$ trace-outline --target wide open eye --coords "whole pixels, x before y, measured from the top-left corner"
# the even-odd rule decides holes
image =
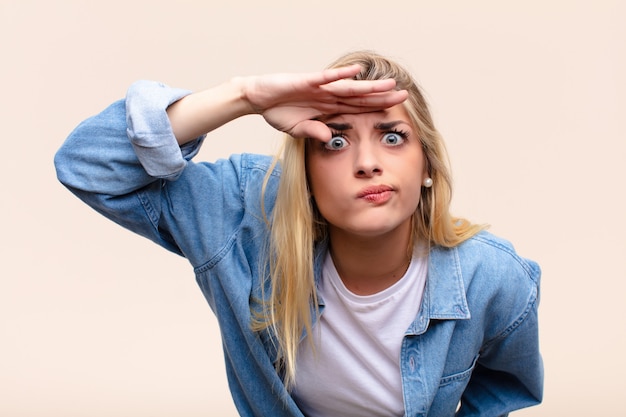
[[[386,132],[383,136],[382,140],[381,141],[386,144],[392,146],[397,146],[403,144],[407,136],[404,132],[394,131],[390,132]]]
[[[334,134],[332,138],[325,144],[325,148],[329,150],[339,150],[343,148],[348,145],[348,144],[347,140],[343,137],[339,135]]]

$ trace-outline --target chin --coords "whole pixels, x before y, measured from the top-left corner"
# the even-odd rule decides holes
[[[370,223],[359,227],[349,227],[342,229],[345,233],[364,238],[374,238],[384,236],[401,230],[401,225],[396,224],[392,225],[388,224],[374,224]]]
[[[372,238],[388,236],[394,233],[406,233],[411,226],[411,215],[405,216],[392,215],[380,213],[374,215],[366,216],[359,216],[346,214],[344,217],[338,219],[334,222],[327,220],[332,227],[342,234],[362,238]]]

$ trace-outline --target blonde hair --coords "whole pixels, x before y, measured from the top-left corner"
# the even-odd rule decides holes
[[[282,172],[272,217],[269,252],[269,275],[271,283],[271,293],[264,302],[262,311],[254,310],[254,330],[272,329],[278,344],[279,370],[282,374],[286,387],[291,387],[295,380],[297,351],[302,335],[311,333],[313,314],[318,315],[316,288],[313,265],[314,246],[328,236],[326,223],[310,198],[306,173],[306,141],[294,139],[287,135],[284,142],[281,166]],[[395,79],[397,89],[408,91],[409,95],[404,105],[422,144],[429,175],[433,181],[432,188],[423,188],[419,204],[412,220],[413,225],[411,245],[419,238],[431,245],[453,247],[474,235],[484,227],[453,216],[449,213],[452,185],[446,150],[441,136],[435,127],[426,102],[418,86],[409,73],[400,65],[378,54],[368,51],[359,51],[345,55],[331,64],[329,68],[360,64],[363,70],[353,78],[359,80]]]

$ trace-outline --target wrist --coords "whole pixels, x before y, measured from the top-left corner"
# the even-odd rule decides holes
[[[238,76],[230,79],[229,84],[236,102],[237,104],[235,105],[238,110],[240,116],[252,114],[259,114],[260,110],[253,104],[249,97],[250,85],[252,81],[252,77],[246,77]]]
[[[211,131],[237,118],[254,112],[244,94],[243,79],[234,79],[216,86],[187,96],[171,105],[167,110],[171,125],[175,135],[180,144],[185,143]]]

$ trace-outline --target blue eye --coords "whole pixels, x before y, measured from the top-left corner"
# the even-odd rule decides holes
[[[388,132],[383,135],[383,136],[382,140],[385,144],[393,146],[397,146],[402,144],[405,140],[407,135],[402,132]]]
[[[337,135],[336,135],[332,137],[330,141],[329,141],[325,144],[325,148],[331,150],[339,150],[345,147],[348,143],[346,139],[341,136]]]

